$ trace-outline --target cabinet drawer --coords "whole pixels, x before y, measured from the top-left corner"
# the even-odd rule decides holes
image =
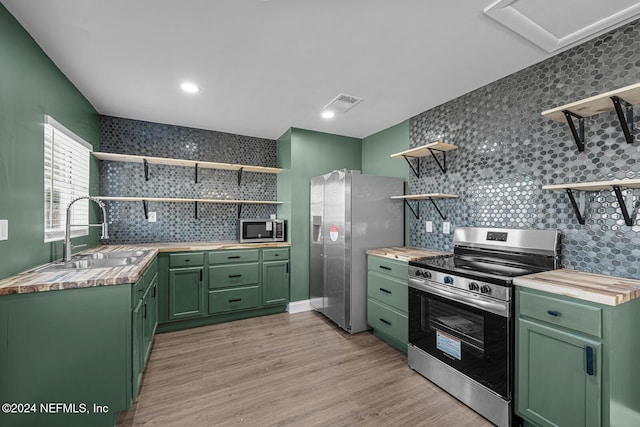
[[[209,264],[228,264],[232,263],[255,262],[259,261],[259,249],[252,249],[250,250],[244,250],[222,251],[215,251],[209,252]]]
[[[407,280],[404,281],[384,275],[374,271],[369,271],[367,281],[368,297],[384,303],[395,308],[404,313],[407,313],[408,297]]]
[[[399,261],[381,257],[373,256],[368,256],[368,270],[377,272],[395,277],[404,280],[408,280],[408,262]]]
[[[519,288],[517,302],[519,315],[526,316],[577,331],[599,337],[602,337],[602,309],[591,305],[583,304],[576,302],[567,301],[551,296],[541,295],[527,291]]]
[[[368,299],[368,304],[367,323],[376,330],[394,338],[402,343],[406,343],[408,340],[408,317],[403,314],[392,309],[384,306],[372,299]]]
[[[169,254],[169,264],[170,268],[177,267],[203,266],[204,261],[204,252],[189,252],[187,253],[175,253]]]
[[[263,249],[263,261],[270,261],[285,260],[289,259],[289,249]]]
[[[213,266],[209,267],[209,288],[220,288],[234,286],[249,285],[258,284],[259,280],[259,263],[225,265]]]
[[[213,314],[244,309],[255,308],[259,306],[260,292],[258,286],[253,286],[247,287],[229,289],[212,291],[209,292],[209,313]]]

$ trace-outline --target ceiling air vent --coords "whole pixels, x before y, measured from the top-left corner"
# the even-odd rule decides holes
[[[332,111],[336,113],[345,113],[358,104],[364,99],[362,98],[344,94],[340,94],[337,96],[327,104],[324,106],[323,110],[328,110]]]

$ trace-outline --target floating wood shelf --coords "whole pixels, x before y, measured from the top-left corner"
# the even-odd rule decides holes
[[[458,146],[438,141],[390,155],[393,158],[404,158],[407,162],[418,179],[420,174],[419,167],[419,160],[417,163],[417,168],[413,166],[410,160],[412,158],[417,158],[417,159],[431,155],[434,159],[442,171],[446,174],[446,152],[458,149]],[[441,164],[436,155],[437,152],[442,153],[443,161]]]
[[[573,193],[575,191],[581,191],[581,205],[584,204],[584,192],[613,191],[615,194],[623,216],[626,225],[633,226],[633,193],[627,193],[628,200],[626,202],[622,194],[622,189],[635,189],[640,188],[640,179],[624,179],[620,180],[589,182],[546,185],[541,188],[544,190],[559,191],[563,191],[567,193],[580,224],[585,224],[584,207],[580,208]]]
[[[94,157],[100,160],[140,163],[144,163],[145,180],[149,180],[148,164],[156,164],[176,166],[191,167],[195,167],[195,182],[198,183],[198,168],[211,169],[230,170],[238,172],[238,185],[240,185],[242,172],[251,172],[275,174],[282,172],[283,169],[279,168],[223,163],[199,161],[180,159],[166,158],[146,156],[117,154],[115,153],[93,152]]]
[[[186,198],[175,198],[153,197],[132,197],[110,196],[95,196],[96,199],[108,201],[123,201],[142,202],[145,218],[148,219],[148,202],[167,202],[190,203],[194,203],[194,213],[196,220],[198,217],[198,203],[229,204],[238,204],[238,218],[240,218],[243,204],[262,204],[273,205],[282,204],[281,201],[246,200],[228,199],[208,199]]]
[[[434,193],[430,194],[405,195],[399,196],[391,196],[391,199],[403,200],[405,204],[411,211],[417,220],[420,216],[419,211],[419,203],[416,207],[415,211],[408,201],[411,200],[419,201],[422,200],[430,200],[434,207],[437,211],[442,219],[446,221],[446,217],[442,213],[435,202],[436,199],[451,199],[458,198],[458,195],[438,193]]]
[[[616,111],[617,115],[622,127],[627,143],[634,143],[633,130],[633,105],[640,104],[640,83],[629,86],[551,109],[542,112],[542,116],[557,121],[562,122],[567,121],[580,152],[584,150],[584,118],[605,112]],[[574,117],[579,123],[579,128],[577,130],[573,121]],[[623,109],[623,103],[626,110],[626,118]]]

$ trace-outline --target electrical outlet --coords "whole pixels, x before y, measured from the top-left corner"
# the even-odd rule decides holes
[[[0,241],[4,240],[8,240],[8,220],[4,219],[0,221]]]
[[[431,221],[427,221],[425,222],[426,232],[428,233],[432,233],[433,231],[433,222]]]
[[[148,212],[148,222],[155,222],[157,221],[157,217],[156,212]]]
[[[450,234],[450,222],[446,221],[444,222],[443,223],[443,234]]]

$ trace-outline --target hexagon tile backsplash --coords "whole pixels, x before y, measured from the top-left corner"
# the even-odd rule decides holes
[[[410,176],[410,193],[451,193],[460,195],[459,199],[437,201],[452,227],[469,226],[516,228],[556,228],[562,232],[563,267],[590,272],[640,279],[640,221],[637,215],[640,191],[636,189],[633,198],[633,226],[626,226],[613,191],[586,193],[586,224],[580,226],[566,193],[542,190],[542,185],[630,178],[640,178],[640,137],[636,135],[634,144],[627,144],[615,112],[604,113],[585,119],[586,146],[584,152],[579,152],[567,125],[544,118],[541,111],[640,82],[640,20],[634,22],[416,116],[410,119],[410,146],[414,147],[438,140],[457,145],[458,150],[447,153],[448,172],[444,175],[432,158],[420,158],[421,177]],[[411,221],[411,244],[443,250],[452,250],[452,234],[442,234],[442,220],[430,203],[422,202],[420,220]],[[434,221],[434,232],[426,233],[424,223],[428,220]],[[636,106],[636,122],[640,109]]]
[[[271,140],[185,127],[103,116],[101,120],[101,151],[113,153],[207,161],[272,167],[276,166],[276,142]],[[149,181],[145,181],[143,164],[111,161],[100,161],[100,195],[105,196],[170,197],[184,198],[276,200],[276,176],[271,174],[244,172],[239,186],[236,171],[206,169],[198,169],[198,183],[195,183],[195,168],[149,164]],[[151,223],[145,220],[142,202],[107,201],[110,237],[106,244],[120,244],[156,242],[235,240],[237,232],[238,206],[234,204],[220,204],[198,203],[198,218],[195,218],[195,203],[148,202],[148,210],[157,213],[157,222]],[[275,205],[243,205],[241,217],[246,218],[264,218],[276,213]]]

